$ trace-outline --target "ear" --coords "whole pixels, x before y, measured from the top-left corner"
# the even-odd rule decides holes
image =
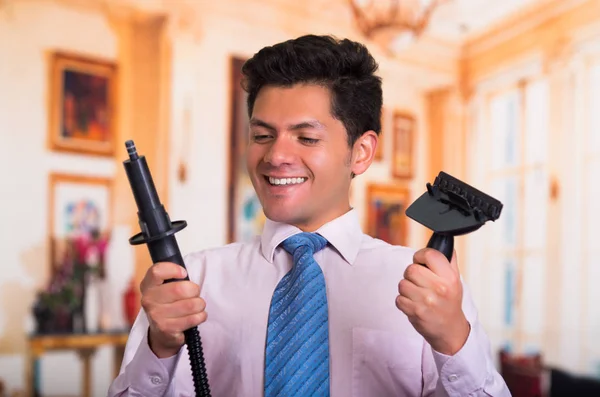
[[[365,172],[369,167],[373,161],[378,143],[378,135],[373,131],[371,130],[364,133],[355,143],[352,149],[352,157],[351,170],[354,175],[359,175]]]

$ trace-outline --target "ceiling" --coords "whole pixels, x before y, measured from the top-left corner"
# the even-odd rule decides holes
[[[500,21],[519,11],[549,1],[547,0],[445,0],[433,13],[430,24],[427,29],[426,34],[442,40],[451,41],[461,41],[471,36],[479,34]]]
[[[561,2],[569,3],[576,0],[397,0],[401,6],[403,2],[426,1],[437,1],[442,3],[434,10],[429,24],[422,34],[422,39],[430,44],[437,43],[434,47],[458,48],[464,41],[477,36],[513,15],[547,4]],[[174,6],[187,4],[188,7],[183,9],[185,14],[192,11],[201,16],[207,8],[219,8],[226,14],[237,10],[242,13],[245,8],[247,16],[249,12],[261,13],[261,7],[269,7],[280,10],[285,15],[296,15],[300,20],[304,19],[308,23],[317,19],[331,26],[355,26],[349,0],[306,0],[301,2],[293,0],[222,0],[215,2],[208,0],[93,0],[114,5],[126,4],[148,12],[171,12],[179,7]],[[395,0],[351,0],[361,3],[375,2],[385,4]],[[91,0],[69,0],[75,2],[85,2]],[[17,0],[0,0],[0,4],[4,1],[19,1]]]
[[[478,36],[517,14],[527,13],[545,5],[556,4],[557,2],[572,3],[578,0],[436,0],[441,3],[433,12],[430,22],[423,33],[421,39],[407,47],[400,41],[398,46],[392,43],[390,49],[395,52],[402,51],[407,48],[414,48],[414,44],[422,44],[426,42],[436,48],[440,47],[457,48],[466,41]],[[417,1],[423,2],[435,0],[306,0],[300,3],[296,0],[246,0],[248,1],[273,2],[284,9],[292,10],[298,8],[291,13],[298,15],[307,9],[311,18],[317,18],[334,23],[348,24],[355,26],[350,5],[351,1],[366,4],[371,2],[383,4],[382,10],[388,4],[398,1],[400,5]]]
[[[541,3],[554,2],[558,0],[436,0],[442,3],[434,11],[429,25],[424,33],[426,36],[450,42],[460,42],[468,37],[476,35],[514,13],[529,7],[535,6]],[[260,5],[269,4],[297,15],[304,14],[311,17],[319,16],[332,21],[337,21],[341,18],[351,20],[352,16],[349,0],[306,0],[302,2],[295,0],[223,0],[219,3],[228,3],[229,7],[223,9],[231,9],[231,4],[247,5],[251,7]],[[99,0],[113,4],[126,3],[147,11],[167,10],[178,3],[186,3],[195,7],[202,13],[202,8],[214,3],[208,0]],[[394,0],[352,0],[361,3],[375,2],[384,4]],[[402,2],[427,1],[435,0],[397,0],[402,6]]]

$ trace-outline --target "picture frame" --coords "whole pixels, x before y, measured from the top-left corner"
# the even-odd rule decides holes
[[[395,110],[392,116],[392,124],[391,129],[393,144],[392,172],[392,177],[397,178],[412,178],[414,173],[413,149],[416,125],[416,119],[414,115],[405,111]]]
[[[249,141],[249,120],[246,101],[247,94],[241,86],[242,78],[241,69],[246,59],[234,56],[230,60],[230,82],[231,86],[230,97],[230,120],[229,145],[227,154],[229,170],[227,218],[227,242],[243,242],[248,241],[261,233],[266,219],[246,168],[246,151]]]
[[[49,177],[48,194],[48,235],[50,247],[50,255],[49,259],[52,269],[56,269],[61,259],[63,252],[61,248],[67,240],[80,236],[85,233],[90,234],[94,233],[99,236],[105,236],[109,234],[112,226],[112,179],[103,177],[57,173],[51,173]]]
[[[48,144],[50,150],[111,157],[115,154],[117,117],[117,65],[110,61],[62,52],[55,52],[50,55],[49,80],[49,111]]]
[[[408,218],[405,213],[406,209],[410,204],[410,189],[398,184],[376,183],[371,183],[367,185],[366,198],[366,220],[365,233],[373,237],[380,239],[393,245],[406,246],[408,243]]]

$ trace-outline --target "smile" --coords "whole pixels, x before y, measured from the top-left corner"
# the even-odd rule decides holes
[[[271,185],[293,185],[300,184],[306,181],[307,179],[308,178],[301,177],[283,178],[265,177]]]

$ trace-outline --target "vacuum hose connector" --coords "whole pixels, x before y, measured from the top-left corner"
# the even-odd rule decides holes
[[[148,249],[153,263],[164,262],[171,262],[186,268],[174,235],[188,225],[185,221],[179,221],[171,222],[168,214],[161,203],[150,173],[145,157],[138,155],[137,150],[133,141],[128,139],[125,144],[129,158],[123,162],[138,210],[138,219],[141,232],[128,239],[131,245],[147,244]],[[194,385],[197,397],[210,397],[210,389],[205,365],[201,340],[197,326],[184,331],[185,340],[188,350]],[[189,280],[187,274],[184,280]],[[175,279],[166,282],[179,281]]]

